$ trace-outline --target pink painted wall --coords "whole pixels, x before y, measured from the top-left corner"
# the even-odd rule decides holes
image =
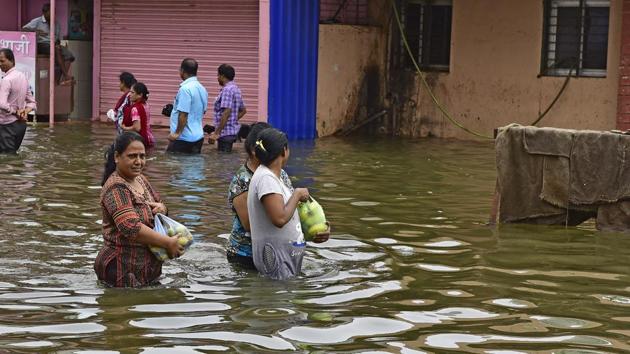
[[[0,12],[0,30],[7,31],[17,31],[18,6],[18,0],[0,0],[0,9],[3,9]]]

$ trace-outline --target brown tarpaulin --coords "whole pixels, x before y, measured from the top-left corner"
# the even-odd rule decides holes
[[[630,136],[598,131],[581,131],[564,129],[525,127],[515,124],[501,128],[495,141],[498,191],[500,195],[500,209],[499,220],[504,223],[517,222],[545,224],[576,225],[591,217],[597,217],[597,228],[602,229],[630,230]]]

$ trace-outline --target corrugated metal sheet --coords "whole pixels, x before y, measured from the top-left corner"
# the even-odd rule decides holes
[[[268,102],[269,122],[287,133],[290,139],[308,139],[316,137],[316,107],[319,12],[319,0],[272,0],[270,11],[270,38],[269,97]]]
[[[220,88],[216,79],[216,69],[222,63],[227,63],[235,67],[236,73],[235,81],[241,89],[248,109],[244,121],[256,121],[258,116],[258,44],[259,0],[232,0],[228,1],[208,0],[138,0],[134,1],[112,0],[103,0],[101,8],[101,65],[99,115],[104,115],[107,110],[113,107],[120,96],[118,77],[121,71],[130,71],[141,81],[147,84],[150,94],[149,101],[153,123],[167,125],[168,119],[160,114],[163,104],[172,103],[181,81],[178,72],[181,61],[186,57],[196,58],[200,65],[198,77],[209,93],[209,109],[204,119],[212,120],[212,103]]]

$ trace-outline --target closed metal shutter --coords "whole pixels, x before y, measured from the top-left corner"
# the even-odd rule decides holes
[[[191,57],[199,62],[198,80],[208,89],[209,106],[204,119],[210,123],[213,118],[212,104],[220,88],[216,78],[217,67],[224,62],[233,65],[236,71],[235,81],[241,89],[248,112],[243,121],[256,121],[258,116],[258,88],[259,0],[138,0],[134,1],[112,0],[102,0],[101,5],[99,111],[99,116],[103,117],[107,111],[114,106],[120,96],[118,75],[124,70],[134,74],[138,80],[146,84],[150,92],[149,101],[153,125],[168,125],[168,118],[160,115],[163,104],[172,103],[181,82],[178,71],[182,58]]]

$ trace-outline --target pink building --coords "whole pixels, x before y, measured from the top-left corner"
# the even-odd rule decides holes
[[[155,124],[167,124],[167,118],[160,115],[162,105],[172,102],[180,83],[178,70],[181,60],[186,57],[194,57],[200,64],[199,77],[212,98],[220,89],[216,79],[216,68],[223,63],[229,63],[236,68],[236,81],[240,86],[247,101],[248,113],[244,119],[251,121],[266,119],[267,90],[266,92],[269,33],[269,24],[269,0],[240,0],[226,1],[188,0],[179,1],[163,0],[119,1],[115,0],[56,0],[56,10],[56,21],[62,25],[62,35],[77,58],[73,74],[78,81],[75,92],[75,111],[77,105],[85,101],[90,109],[77,118],[105,119],[105,114],[115,103],[120,95],[118,76],[122,71],[132,72],[138,80],[146,83],[150,91],[149,102]],[[0,30],[17,31],[32,18],[41,16],[41,6],[49,0],[1,0]]]

